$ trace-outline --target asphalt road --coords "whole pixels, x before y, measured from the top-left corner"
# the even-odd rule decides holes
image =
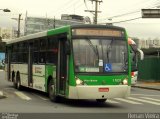
[[[33,90],[29,89],[25,89],[21,91],[16,90],[12,85],[13,84],[4,80],[4,72],[0,72],[0,90],[3,91],[6,96],[6,98],[0,99],[0,112],[21,113],[93,113],[91,114],[100,113],[104,113],[102,114],[111,113],[160,113],[160,91],[144,89],[136,88],[132,88],[130,97],[129,97],[125,99],[120,98],[112,99],[107,100],[106,103],[102,104],[97,103],[95,100],[63,100],[63,102],[59,103],[55,103],[50,101],[47,96],[46,94]]]

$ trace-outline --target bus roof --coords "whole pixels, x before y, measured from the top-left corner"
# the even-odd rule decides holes
[[[10,44],[15,43],[21,41],[25,41],[31,39],[42,37],[47,35],[47,31],[43,31],[43,32],[36,33],[24,36],[11,40],[7,42],[6,43],[6,44]]]
[[[69,32],[70,27],[71,29],[78,28],[105,28],[114,29],[121,30],[125,30],[124,28],[115,26],[99,25],[95,25],[85,24],[83,25],[69,25],[61,27],[55,29],[51,29],[46,31],[41,32],[28,35],[24,36],[23,36],[19,38],[14,39],[7,42],[6,43],[6,44],[10,44],[22,41],[30,40],[31,39],[38,38],[46,36],[55,35],[53,34],[58,34],[62,33]]]
[[[31,34],[24,36],[11,40],[7,42],[6,43],[6,44],[10,44],[22,41],[30,40],[31,39],[38,38],[46,36],[55,35],[53,34],[63,33],[67,31],[69,27],[70,26],[62,26],[64,27],[60,27],[55,29],[50,29],[45,31],[32,34]]]

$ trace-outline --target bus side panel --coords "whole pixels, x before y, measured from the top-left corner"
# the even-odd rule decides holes
[[[10,81],[11,80],[12,81],[13,76],[12,75],[13,71],[15,74],[15,78],[18,71],[20,74],[20,78],[21,84],[22,86],[26,86],[27,88],[28,84],[28,70],[27,69],[28,65],[26,64],[11,64],[11,73],[10,71],[11,75],[10,73],[11,77]]]
[[[33,70],[32,71],[33,77],[32,75],[33,83],[33,88],[41,91],[45,92],[45,65],[33,65]]]
[[[28,87],[28,69],[27,71],[28,67],[28,64],[20,64],[18,65],[19,69],[18,67],[19,70],[17,70],[21,73],[20,74],[21,85],[24,86]]]

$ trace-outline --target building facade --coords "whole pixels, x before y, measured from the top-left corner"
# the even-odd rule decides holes
[[[83,16],[75,15],[71,15],[63,14],[61,17],[61,19],[49,18],[44,18],[32,17],[28,17],[26,16],[25,22],[24,35],[32,34],[35,33],[43,31],[50,29],[56,28],[67,25],[77,25],[84,24],[84,20]]]
[[[13,28],[8,28],[0,27],[0,34],[1,38],[3,41],[11,39],[15,37]]]

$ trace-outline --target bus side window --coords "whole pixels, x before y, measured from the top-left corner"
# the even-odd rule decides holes
[[[47,52],[46,57],[46,63],[47,63],[51,64],[49,63],[57,65],[58,53],[58,41],[56,36],[52,37],[48,37],[48,41],[47,39],[48,43],[47,48],[46,54]]]
[[[33,62],[36,64],[38,64],[38,59],[39,55],[38,57],[38,52],[34,52],[33,56],[34,54],[34,58]]]
[[[39,40],[35,40],[34,43],[33,48],[34,46],[33,51],[33,62],[34,64],[38,64],[39,54]]]
[[[11,47],[11,62],[16,62],[17,60],[16,45],[17,44],[13,44]]]
[[[45,63],[46,62],[45,59],[45,54],[47,53],[43,52],[39,52],[39,63]]]
[[[45,38],[40,38],[39,45],[40,45],[39,56],[39,63],[46,63],[46,49],[47,39]]]

